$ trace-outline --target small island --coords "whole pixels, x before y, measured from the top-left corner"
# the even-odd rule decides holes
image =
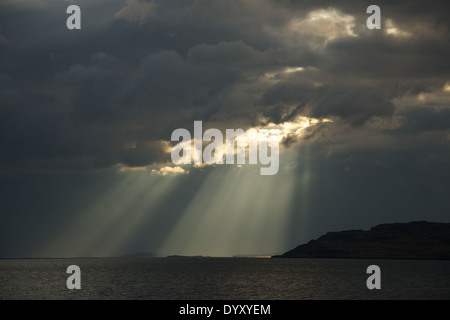
[[[402,259],[435,260],[450,260],[450,223],[442,223],[422,221],[415,222],[403,223],[383,224],[372,227],[369,231],[357,230],[353,230],[337,232],[330,232],[322,236],[316,240],[312,240],[293,249],[281,255],[274,256],[271,258],[333,258],[356,259]]]

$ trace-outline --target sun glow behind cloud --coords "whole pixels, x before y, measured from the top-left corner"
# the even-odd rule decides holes
[[[278,130],[278,143],[281,144],[287,138],[294,138],[295,141],[300,142],[305,133],[305,130],[321,123],[333,122],[333,120],[325,118],[321,119],[313,118],[305,116],[297,116],[294,119],[280,123],[267,122],[263,117],[260,121],[266,124],[249,128],[245,131],[243,135],[239,135],[235,137],[235,147],[231,150],[226,148],[225,135],[224,133],[222,149],[223,153],[223,163],[226,163],[225,159],[228,153],[236,155],[238,150],[236,147],[237,141],[243,136],[245,136],[245,149],[247,158],[246,163],[248,163],[248,152],[250,144],[264,143],[271,148],[271,134],[270,130]],[[158,170],[151,170],[155,173],[165,174],[160,172],[165,170],[168,173],[189,173],[189,171],[183,170],[180,166],[174,167],[168,167]],[[194,139],[188,141],[179,142],[181,148],[195,148]],[[191,153],[191,159],[183,158],[182,162],[189,160],[193,163],[193,152]],[[205,163],[192,165],[195,167],[204,167]],[[267,131],[265,135],[258,132],[262,129]],[[204,151],[198,148],[197,152],[201,153]],[[201,147],[205,148],[205,142]],[[175,164],[179,165],[181,162]]]
[[[162,176],[178,174],[189,174],[189,170],[185,170],[179,166],[172,167],[170,166],[165,166],[159,169],[152,169],[151,173],[162,175]]]
[[[395,26],[393,21],[391,19],[387,19],[385,25],[386,23],[385,31],[387,34],[398,37],[411,37],[412,35],[411,33],[400,29],[396,26]]]
[[[287,32],[292,35],[291,40],[295,43],[295,38],[308,42],[310,46],[318,49],[325,46],[330,41],[338,38],[347,37],[357,37],[357,35],[354,31],[355,25],[355,17],[341,12],[333,8],[326,9],[320,9],[309,12],[305,18],[293,18],[288,25]],[[309,41],[305,35],[310,37]]]
[[[324,119],[320,119],[303,116],[298,116],[292,120],[283,122],[279,124],[271,123],[266,125],[261,128],[268,129],[279,129],[280,131],[279,141],[282,142],[287,136],[293,135],[301,139],[305,132],[305,129],[309,128],[321,123],[333,122],[333,120],[325,118]]]

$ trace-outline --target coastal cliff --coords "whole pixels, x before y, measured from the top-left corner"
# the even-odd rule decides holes
[[[293,249],[281,255],[273,256],[275,258],[345,258],[368,259],[427,259],[446,260],[450,259],[450,223],[441,223],[421,221],[416,222],[387,224],[377,225],[368,231],[358,230],[353,230],[337,232],[330,232],[322,236],[316,240],[312,240]]]

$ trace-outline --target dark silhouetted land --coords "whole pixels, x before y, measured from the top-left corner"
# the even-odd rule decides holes
[[[368,231],[358,230],[354,230],[338,232],[330,232],[322,236],[316,240],[312,240],[287,252],[282,255],[274,256],[276,258],[344,258],[367,259],[425,259],[450,260],[450,223],[440,223],[421,221],[416,222],[387,224],[377,225]]]

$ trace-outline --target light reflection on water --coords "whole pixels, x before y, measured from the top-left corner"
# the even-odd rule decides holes
[[[98,259],[66,259],[0,260],[0,299],[194,299],[320,299],[450,299],[450,261],[370,260],[292,259],[212,258],[100,258]],[[68,290],[66,286],[66,268],[73,263],[81,268],[81,290]],[[368,290],[366,286],[367,275],[366,268],[374,263],[381,268],[381,290]]]

